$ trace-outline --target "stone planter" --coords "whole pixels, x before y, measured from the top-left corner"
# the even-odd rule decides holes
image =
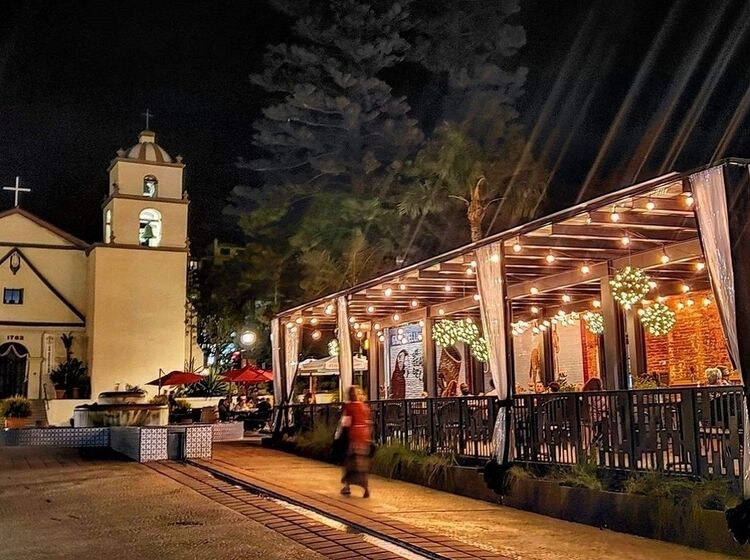
[[[64,399],[65,397],[66,390],[63,388],[55,388],[56,398],[57,399]]]
[[[17,429],[25,427],[28,418],[10,417],[5,417],[4,424],[5,428],[13,429]]]

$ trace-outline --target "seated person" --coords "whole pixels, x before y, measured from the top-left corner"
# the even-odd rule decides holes
[[[259,403],[258,404],[258,413],[262,414],[266,414],[270,412],[272,408],[271,404],[270,404],[269,400],[265,399],[261,399]]]
[[[238,398],[238,401],[234,408],[234,412],[249,412],[250,408],[248,404],[246,396],[242,395]]]
[[[219,400],[218,407],[219,420],[224,421],[228,420],[231,410],[231,397],[227,397]]]

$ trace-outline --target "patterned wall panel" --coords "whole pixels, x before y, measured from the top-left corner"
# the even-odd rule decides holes
[[[200,425],[196,426],[186,426],[185,458],[196,459],[210,459],[212,456],[212,448],[213,434],[212,425]]]
[[[213,424],[212,427],[213,441],[228,441],[240,439],[244,438],[244,426],[243,422],[222,422]]]
[[[141,433],[140,452],[140,462],[165,460],[168,458],[167,451],[167,429],[163,428],[140,428]]]
[[[68,447],[108,447],[110,443],[109,438],[109,428],[32,428],[16,430],[7,430],[3,432],[5,438],[0,438],[0,443],[10,446],[45,446]]]

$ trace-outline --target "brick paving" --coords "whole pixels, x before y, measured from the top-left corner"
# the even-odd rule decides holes
[[[311,509],[374,535],[379,538],[398,541],[416,552],[426,554],[430,557],[449,559],[498,559],[509,560],[507,556],[497,554],[433,532],[422,529],[352,505],[329,499],[318,494],[300,492],[256,477],[246,470],[222,461],[193,461],[192,463],[217,475],[225,477],[263,492]],[[227,495],[258,509],[247,512],[252,518],[330,558],[370,558],[377,559],[400,558],[363,540],[361,536],[343,533],[298,514],[289,515],[289,509],[244,490],[238,491],[232,484],[213,478],[199,478],[185,466],[160,464],[155,468],[202,493],[209,491],[202,485],[207,484],[216,489],[221,488]],[[223,498],[214,493],[210,494],[221,503],[236,510],[236,504],[227,498]],[[279,519],[268,519],[267,515],[278,515]]]

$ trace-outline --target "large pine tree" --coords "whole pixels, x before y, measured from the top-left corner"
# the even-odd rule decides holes
[[[298,266],[301,284],[305,297],[350,285],[393,265],[399,241],[399,219],[391,195],[404,162],[420,144],[422,136],[404,98],[397,97],[377,73],[403,60],[409,45],[402,35],[411,28],[409,2],[344,0],[276,1],[276,5],[294,19],[294,43],[271,46],[266,50],[264,72],[252,78],[274,100],[255,124],[255,145],[264,151],[266,157],[247,163],[262,179],[261,187],[237,187],[233,192],[233,211],[241,216],[240,223],[251,242],[267,245],[285,258],[282,267]]]

